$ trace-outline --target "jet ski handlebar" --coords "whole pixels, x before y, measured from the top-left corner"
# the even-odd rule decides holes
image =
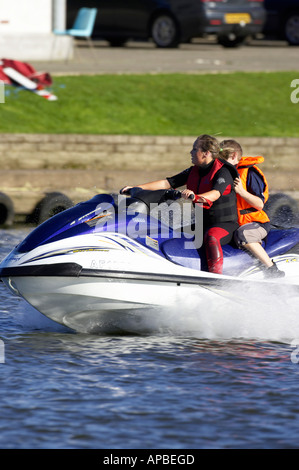
[[[131,187],[127,189],[125,187],[120,190],[120,194],[127,195],[133,198],[142,199],[151,197],[160,201],[154,201],[160,203],[167,200],[176,200],[182,198],[182,191],[173,189],[151,190],[146,190],[139,187]],[[194,200],[193,193],[188,199]]]
[[[170,189],[165,191],[165,200],[167,199],[174,200],[182,198],[182,192],[179,190]],[[191,194],[188,198],[188,199],[193,200],[195,196],[193,195],[195,194]]]

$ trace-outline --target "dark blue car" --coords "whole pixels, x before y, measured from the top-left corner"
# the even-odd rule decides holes
[[[214,1],[196,0],[68,0],[67,13],[67,27],[71,27],[79,8],[83,7],[97,7],[98,11],[93,37],[108,40],[111,45],[116,46],[123,45],[128,39],[141,39],[146,40],[151,38],[157,47],[175,47],[184,42],[188,42],[193,38],[211,34],[218,37],[218,42],[224,46],[235,46],[242,43],[247,36],[262,32],[265,19],[265,13],[262,0],[218,0]]]
[[[275,38],[286,39],[290,45],[299,45],[299,0],[265,0],[264,4],[267,14],[266,22],[264,28],[264,32],[266,36],[271,36]]]

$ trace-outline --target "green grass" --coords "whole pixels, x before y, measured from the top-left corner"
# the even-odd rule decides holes
[[[6,95],[5,103],[0,105],[1,133],[76,133],[99,134],[176,135],[196,135],[203,133],[238,136],[299,136],[299,104],[293,104],[289,98],[293,90],[290,86],[292,80],[299,77],[295,72],[277,72],[273,73],[247,73],[188,75],[179,74],[141,75],[107,75],[54,77],[53,92],[60,98],[55,102],[50,102],[27,91],[17,91],[12,87],[6,87]]]

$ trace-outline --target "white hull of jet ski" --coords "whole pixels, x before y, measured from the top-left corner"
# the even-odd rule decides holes
[[[200,286],[190,285],[180,286],[176,283],[166,283],[161,281],[149,282],[136,279],[121,281],[108,276],[106,278],[90,277],[76,279],[67,277],[62,278],[50,277],[28,278],[30,277],[16,278],[11,282],[21,295],[35,308],[49,318],[60,324],[68,327],[78,332],[85,333],[122,331],[135,331],[139,321],[143,321],[143,327],[147,324],[157,323],[158,316],[162,319],[161,314],[176,307],[176,302],[183,295],[189,295],[191,290],[200,290]],[[207,289],[201,293],[202,297],[211,297],[216,295]]]
[[[106,331],[128,329],[128,322],[137,321],[147,315],[155,315],[162,310],[174,308],[178,299],[192,291],[202,289],[202,297],[211,297],[216,295],[211,291],[219,281],[219,276],[208,273],[204,273],[173,264],[145,247],[132,243],[128,237],[116,233],[105,236],[84,235],[77,237],[75,249],[72,238],[46,245],[46,249],[40,246],[29,253],[19,254],[14,251],[2,262],[2,279],[13,293],[22,297],[37,310],[52,320],[80,332]],[[5,270],[10,271],[10,276],[5,277]]]
[[[162,312],[170,312],[191,295],[195,294],[205,303],[217,299],[228,304],[246,301],[241,297],[236,297],[235,292],[238,285],[253,282],[263,286],[270,282],[263,280],[260,271],[251,268],[237,277],[219,275],[198,271],[171,263],[147,248],[136,243],[124,235],[110,233],[106,235],[82,235],[77,237],[75,246],[72,238],[38,247],[29,253],[20,254],[14,251],[2,262],[2,279],[14,294],[21,296],[36,309],[47,317],[60,324],[82,333],[121,331],[135,331],[139,321],[146,327],[146,323],[164,326]],[[289,276],[272,281],[282,285],[289,282],[299,285],[299,278],[295,276],[299,271],[299,255],[290,255],[279,258],[278,266],[288,271]],[[10,271],[10,276],[5,277],[5,270]]]

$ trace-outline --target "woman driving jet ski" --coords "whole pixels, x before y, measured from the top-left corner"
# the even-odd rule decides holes
[[[203,225],[197,228],[195,225],[195,230],[203,230],[203,237],[208,271],[213,273],[222,274],[223,270],[223,256],[222,245],[229,243],[232,239],[234,231],[238,228],[238,219],[236,199],[236,194],[234,190],[234,180],[238,175],[234,166],[219,157],[220,146],[216,138],[209,135],[204,134],[197,137],[190,152],[191,158],[192,166],[173,176],[164,179],[138,185],[141,189],[153,190],[177,188],[186,185],[186,189],[181,192],[184,199],[192,198],[194,204],[202,204],[203,209]],[[125,186],[121,191],[123,194],[133,186]]]

